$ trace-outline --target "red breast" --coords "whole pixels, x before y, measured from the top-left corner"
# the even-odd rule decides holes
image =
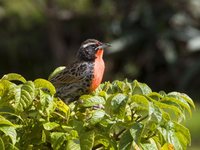
[[[96,58],[94,62],[93,78],[91,82],[90,89],[89,87],[90,91],[93,91],[98,87],[102,80],[105,68],[105,66],[103,58],[103,51],[104,53],[103,49],[99,49],[96,53]]]

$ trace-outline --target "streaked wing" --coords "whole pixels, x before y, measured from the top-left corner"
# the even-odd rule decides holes
[[[68,84],[80,82],[84,79],[88,70],[87,65],[83,63],[75,63],[70,66],[66,68],[60,72],[50,79],[50,80],[54,85],[56,87],[62,86],[64,84]]]

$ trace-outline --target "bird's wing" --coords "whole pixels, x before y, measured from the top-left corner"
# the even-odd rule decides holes
[[[52,82],[55,87],[58,87],[62,85],[63,84],[68,84],[80,82],[82,80],[86,77],[86,74],[88,70],[88,66],[86,64],[82,63],[75,63],[70,66],[64,69],[54,76],[50,78],[50,82]]]
[[[49,75],[48,79],[49,81],[62,71],[67,67],[65,66],[61,66],[57,68]]]

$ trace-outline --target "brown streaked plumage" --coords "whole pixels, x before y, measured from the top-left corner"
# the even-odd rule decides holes
[[[54,76],[49,79],[55,87],[56,89],[56,95],[67,103],[68,103],[77,99],[80,95],[88,93],[95,90],[98,87],[102,80],[104,72],[105,66],[103,59],[103,52],[104,48],[108,47],[110,45],[102,43],[97,40],[93,39],[88,39],[82,43],[80,48],[79,49],[77,54],[76,61]]]

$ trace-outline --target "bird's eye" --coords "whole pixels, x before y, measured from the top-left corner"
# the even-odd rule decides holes
[[[91,46],[94,50],[96,47],[96,45],[91,45]]]

